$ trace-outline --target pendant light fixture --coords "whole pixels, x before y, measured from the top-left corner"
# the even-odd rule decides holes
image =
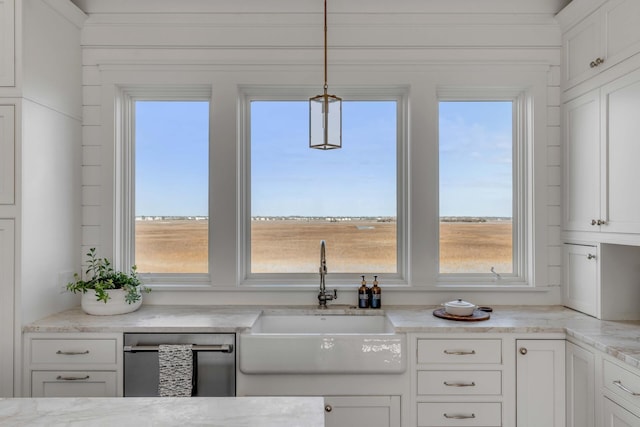
[[[325,150],[338,149],[342,146],[341,120],[342,110],[342,99],[334,95],[328,94],[327,73],[327,0],[324,0],[324,90],[323,94],[312,97],[309,101],[309,144],[310,148]]]

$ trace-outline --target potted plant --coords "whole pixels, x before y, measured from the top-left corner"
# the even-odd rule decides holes
[[[86,313],[96,315],[105,315],[122,314],[134,311],[140,307],[142,302],[142,292],[150,292],[150,289],[145,287],[138,278],[136,266],[132,266],[130,274],[115,270],[107,258],[97,258],[95,248],[91,248],[87,254],[87,269],[85,273],[86,280],[79,273],[74,273],[74,281],[67,284],[66,289],[74,293],[82,293],[81,306]]]

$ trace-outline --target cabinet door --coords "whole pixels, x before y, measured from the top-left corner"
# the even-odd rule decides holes
[[[14,289],[14,220],[0,220],[0,398],[5,397],[13,397],[14,350]]]
[[[0,106],[0,204],[14,204],[14,175],[15,171],[14,167],[15,161],[14,153],[15,149],[15,115],[14,106]]]
[[[115,371],[34,371],[31,373],[32,387],[32,397],[116,397],[116,393],[117,375]]]
[[[13,0],[0,0],[0,86],[15,86],[15,67],[14,63],[15,51],[15,37],[14,14],[15,5]]]
[[[516,399],[517,427],[565,427],[565,340],[517,340],[516,379]]]
[[[564,157],[565,161],[564,198],[565,203],[564,216],[565,228],[569,230],[586,231],[593,231],[598,229],[597,222],[600,218],[601,190],[600,115],[600,100],[599,91],[595,90],[564,104]]]
[[[603,427],[636,427],[640,425],[640,418],[605,397],[604,400],[603,410],[604,422]]]
[[[608,67],[613,65],[637,53],[640,48],[640,12],[640,2],[637,0],[609,0],[602,8],[601,14],[603,23],[602,28],[605,33],[604,46],[604,53]]]
[[[327,396],[325,399],[325,419],[326,427],[400,427],[400,396]]]
[[[599,296],[598,263],[598,248],[594,246],[570,244],[564,244],[564,283],[563,285],[564,305],[592,316],[599,317],[599,309],[600,305]]]
[[[567,341],[566,346],[566,395],[567,427],[595,427],[595,365],[593,352],[592,353]]]
[[[582,81],[586,80],[597,72],[597,67],[592,67],[590,64],[602,55],[601,41],[602,37],[602,33],[599,14],[597,10],[564,34],[563,39],[564,73],[563,79],[565,84],[565,88],[571,87]]]
[[[640,181],[640,168],[638,164],[640,157],[640,72],[634,72],[603,87],[602,92],[602,102],[605,109],[606,123],[606,145],[608,157],[607,184],[607,200],[606,225],[603,230],[614,232],[640,233],[640,193],[637,186]]]

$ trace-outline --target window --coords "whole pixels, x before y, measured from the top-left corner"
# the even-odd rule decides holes
[[[208,170],[209,134],[209,102],[201,100],[162,100],[141,98],[132,100],[134,124],[134,186],[135,190],[134,261],[140,273],[208,273],[208,212],[209,174]]]
[[[514,102],[510,100],[486,101],[479,100],[463,101],[450,101],[444,100],[439,102],[439,202],[440,206],[439,249],[439,274],[444,275],[463,275],[488,276],[495,280],[518,273],[516,238],[517,202],[520,196],[514,178],[518,173],[514,159],[515,148],[514,127]]]
[[[331,273],[398,275],[400,271],[398,256],[400,244],[398,222],[399,213],[398,180],[398,130],[399,102],[395,99],[343,101],[343,148],[339,150],[321,151],[308,148],[308,100],[280,101],[253,99],[248,103],[250,112],[250,179],[247,214],[249,221],[247,244],[247,275],[266,274],[312,273],[318,275],[320,240],[326,240],[328,268]]]

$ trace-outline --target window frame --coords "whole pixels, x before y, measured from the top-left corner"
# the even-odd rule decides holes
[[[179,282],[188,285],[210,285],[212,260],[211,205],[211,143],[213,138],[211,129],[212,91],[210,85],[165,85],[159,86],[138,85],[117,87],[116,108],[116,123],[120,122],[120,133],[115,136],[121,141],[115,144],[116,150],[115,188],[118,193],[115,199],[116,222],[114,225],[116,230],[115,237],[116,259],[120,259],[120,264],[126,272],[135,264],[135,198],[136,194],[135,177],[135,105],[137,101],[205,101],[209,103],[209,132],[208,213],[208,273],[139,273],[138,275],[145,284],[158,285],[174,285]]]
[[[436,273],[438,286],[470,285],[471,287],[486,285],[502,286],[525,285],[532,286],[529,279],[533,268],[530,253],[532,221],[531,211],[532,207],[533,169],[531,164],[533,137],[531,130],[533,123],[533,106],[530,102],[529,95],[520,89],[504,88],[472,88],[457,86],[455,87],[439,87],[437,91],[437,102],[439,107],[440,102],[507,101],[512,102],[512,246],[512,261],[513,269],[512,273],[499,273],[499,277],[490,272],[486,273],[440,273],[439,263],[440,239],[439,226],[437,240],[437,258]],[[440,141],[438,136],[438,153]],[[440,116],[438,112],[438,124]]]
[[[242,86],[240,90],[239,109],[238,198],[239,203],[238,212],[238,283],[240,287],[285,286],[289,288],[317,286],[319,274],[307,273],[251,273],[251,101],[301,101],[308,102],[309,97],[314,96],[318,88],[300,87],[282,87]],[[409,173],[408,166],[408,105],[409,91],[407,86],[377,86],[360,88],[332,88],[335,92],[340,94],[344,102],[355,101],[395,101],[397,105],[396,124],[397,128],[396,165],[396,200],[397,272],[378,274],[379,280],[387,285],[408,285],[409,247],[408,239],[409,219],[408,190]],[[326,277],[327,284],[333,286],[353,284],[356,273],[332,273]],[[331,269],[330,261],[331,255],[330,248],[327,248],[328,268]],[[363,272],[364,275],[376,272]]]

